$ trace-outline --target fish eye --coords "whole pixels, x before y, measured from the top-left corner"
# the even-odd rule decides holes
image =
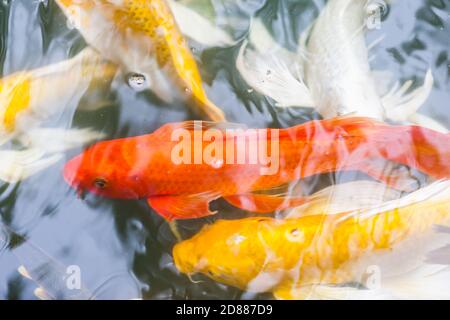
[[[102,178],[96,178],[94,181],[95,188],[96,187],[100,189],[104,189],[105,187],[106,189],[107,183],[106,179]]]

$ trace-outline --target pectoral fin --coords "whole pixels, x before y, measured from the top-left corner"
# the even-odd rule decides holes
[[[301,49],[301,53],[297,54],[286,49],[279,45],[273,38],[260,19],[254,19],[252,22],[249,37],[249,42],[254,49],[249,48],[247,42],[244,42],[240,50],[236,63],[237,68],[248,85],[260,93],[273,99],[276,103],[278,107],[313,107],[314,103],[309,90],[303,80],[303,70],[304,48]]]
[[[385,109],[387,118],[394,121],[402,122],[407,121],[410,116],[414,115],[427,99],[433,87],[434,79],[431,70],[428,70],[425,77],[424,84],[418,88],[409,93],[406,93],[412,85],[412,81],[405,82],[402,87],[396,86],[386,95],[382,99],[382,103]]]
[[[248,85],[260,93],[273,99],[278,107],[313,107],[314,103],[308,88],[302,79],[302,73],[299,63],[294,63],[288,67],[287,63],[280,58],[276,52],[261,53],[248,47],[245,41],[240,50],[236,63],[237,68],[241,75]]]
[[[224,197],[225,200],[234,206],[244,210],[259,213],[270,213],[279,210],[283,210],[289,208],[298,206],[303,204],[310,199],[306,197],[294,197],[283,195],[252,194],[242,194],[240,195],[236,195]]]
[[[209,204],[210,202],[219,198],[221,194],[211,193],[200,193],[202,194],[170,196],[158,196],[152,197],[147,200],[149,205],[159,214],[169,221],[177,219],[190,219],[199,218],[212,215],[216,213],[209,210]]]

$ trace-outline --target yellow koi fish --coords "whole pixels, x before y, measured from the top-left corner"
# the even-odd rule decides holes
[[[97,0],[76,1],[72,0],[57,0],[57,2],[72,24],[78,29],[89,44],[96,49],[106,58],[122,66],[128,72],[145,76],[147,84],[160,98],[168,102],[172,101],[175,93],[179,93],[183,98],[193,102],[199,107],[204,114],[214,121],[225,121],[224,112],[208,99],[202,85],[202,80],[196,62],[188,45],[181,33],[168,4],[162,0],[121,0],[117,1]]]
[[[240,220],[220,220],[202,230],[192,238],[176,245],[173,251],[174,261],[180,271],[187,274],[200,272],[217,281],[251,292],[273,292],[276,297],[282,299],[319,298],[343,299],[374,298],[449,298],[448,285],[450,278],[450,266],[441,258],[450,238],[447,227],[441,227],[439,231],[435,226],[448,224],[450,220],[450,181],[439,181],[397,200],[390,201],[370,209],[363,209],[352,212],[329,215],[325,212],[302,217],[282,220],[257,217]]]
[[[9,182],[16,182],[23,179],[52,164],[60,158],[57,153],[86,143],[98,138],[99,134],[87,129],[80,130],[76,129],[69,130],[63,129],[44,129],[40,127],[42,123],[52,117],[60,117],[66,111],[66,107],[71,104],[77,105],[92,84],[110,83],[116,72],[116,67],[110,63],[103,60],[94,50],[87,48],[71,59],[47,66],[29,71],[18,72],[0,79],[0,145],[4,144],[13,138],[17,139],[25,150],[18,151],[10,150],[0,150],[0,179]],[[50,153],[53,155],[46,159],[42,158]],[[63,123],[66,127],[70,123]]]

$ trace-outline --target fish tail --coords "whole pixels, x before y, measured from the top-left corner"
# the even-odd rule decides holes
[[[373,139],[376,143],[376,150],[380,152],[386,159],[400,163],[419,170],[437,179],[450,178],[450,168],[448,165],[450,162],[450,142],[449,135],[441,133],[425,128],[417,126],[404,126],[400,127],[387,127],[375,133]]]
[[[226,122],[226,118],[224,112],[211,101],[207,98],[201,100],[201,102],[197,104],[202,113],[204,113],[211,121],[220,122]]]

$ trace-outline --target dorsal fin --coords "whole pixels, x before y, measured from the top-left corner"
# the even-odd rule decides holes
[[[175,130],[184,130],[189,131],[200,130],[205,131],[210,129],[214,129],[219,130],[225,133],[226,130],[235,130],[240,129],[244,130],[248,129],[246,125],[242,124],[231,123],[225,122],[212,122],[208,121],[192,120],[194,121],[189,121],[174,123],[169,123],[164,125],[155,131],[154,130],[153,135],[159,139],[163,140],[170,139],[172,135]]]

